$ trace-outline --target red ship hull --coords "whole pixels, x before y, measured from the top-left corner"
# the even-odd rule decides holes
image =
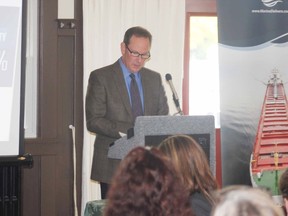
[[[272,78],[268,82],[259,122],[253,152],[251,156],[251,164],[250,168],[252,185],[267,188],[275,196],[280,195],[278,184],[279,179],[284,170],[288,168],[288,106],[284,86],[277,73],[274,73]]]

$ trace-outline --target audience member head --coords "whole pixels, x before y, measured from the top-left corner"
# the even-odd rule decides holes
[[[181,185],[175,175],[175,171],[170,161],[156,148],[149,149],[142,147],[136,147],[128,153],[128,154],[121,162],[113,178],[108,194],[107,204],[104,211],[106,216],[171,216],[192,215],[192,210],[189,204],[188,194]]]
[[[270,194],[262,189],[258,188],[254,188],[249,186],[241,186],[236,185],[234,186],[229,186],[223,189],[216,192],[215,197],[216,203],[212,212],[212,216],[272,216],[283,216],[283,212],[281,208],[275,204]]]
[[[211,202],[213,202],[211,192],[218,188],[217,182],[210,169],[208,162],[207,157],[201,146],[191,137],[186,135],[175,135],[167,138],[159,144],[159,148],[163,153],[171,159],[178,174],[181,182],[189,192],[191,194],[195,192],[200,192]]]
[[[283,173],[280,178],[279,184],[279,188],[284,200],[284,204],[286,213],[287,215],[288,209],[288,169],[286,169]]]

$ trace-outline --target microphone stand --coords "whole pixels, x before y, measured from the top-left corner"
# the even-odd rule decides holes
[[[173,92],[173,100],[178,112],[174,113],[173,116],[177,115],[178,114],[182,115],[180,116],[184,115],[180,107],[179,101]]]
[[[184,115],[180,107],[179,100],[177,93],[175,89],[172,81],[172,77],[171,74],[167,73],[165,77],[171,89],[173,96],[173,100],[178,112],[172,115],[174,116],[178,114],[183,115]]]

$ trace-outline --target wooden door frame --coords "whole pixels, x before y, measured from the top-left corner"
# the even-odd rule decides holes
[[[34,167],[31,169],[23,170],[23,216],[56,215],[74,215],[75,210],[73,197],[74,193],[73,145],[72,132],[68,125],[73,125],[75,129],[76,159],[77,207],[79,213],[81,213],[81,189],[83,133],[83,59],[82,0],[75,0],[75,19],[61,20],[57,19],[58,0],[39,0],[39,52],[38,85],[37,138],[33,139],[25,139],[25,152],[32,154],[34,161]]]
[[[189,72],[190,50],[190,45],[189,47],[190,41],[190,16],[217,16],[217,4],[216,0],[186,0],[186,20],[185,25],[184,60],[184,71],[182,93],[183,97],[182,99],[183,103],[182,104],[184,114],[189,114]],[[222,186],[222,171],[221,148],[221,136],[220,129],[216,129],[216,136],[215,140],[216,148],[215,146],[216,152],[216,177],[220,187]]]

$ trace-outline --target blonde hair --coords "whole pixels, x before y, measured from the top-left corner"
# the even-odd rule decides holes
[[[219,191],[215,194],[216,204],[212,212],[212,216],[272,216],[284,216],[283,210],[278,206],[274,202],[271,196],[268,192],[263,190],[259,188],[255,188],[248,186],[229,186]]]

